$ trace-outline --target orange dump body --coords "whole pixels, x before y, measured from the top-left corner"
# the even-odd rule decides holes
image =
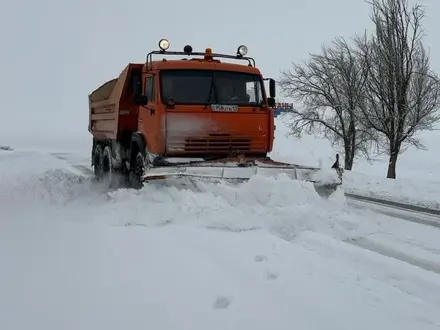
[[[144,135],[148,152],[166,157],[205,157],[226,156],[237,153],[253,156],[264,156],[272,150],[274,135],[274,113],[268,105],[262,75],[258,69],[247,64],[222,63],[216,60],[198,60],[174,59],[153,61],[143,64],[130,64],[125,68],[117,79],[110,80],[92,93],[89,97],[90,118],[89,129],[95,139],[103,139],[123,141],[130,138],[132,133],[138,131]],[[148,102],[144,105],[138,105],[134,100],[136,93],[148,96]],[[238,96],[233,100],[221,96],[229,90],[230,94],[235,92]]]

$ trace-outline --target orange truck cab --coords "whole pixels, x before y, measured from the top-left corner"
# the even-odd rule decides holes
[[[274,129],[275,81],[271,79],[264,79],[253,58],[247,57],[247,48],[242,44],[234,55],[216,54],[209,47],[203,52],[193,52],[192,46],[185,46],[182,52],[168,51],[169,41],[163,38],[159,43],[160,50],[149,52],[145,63],[129,63],[118,78],[110,80],[89,95],[89,131],[93,135],[92,162],[97,178],[116,172],[126,173],[134,184],[138,183],[146,169],[159,166],[164,167],[179,164],[226,159],[239,155],[249,158],[265,158],[272,149],[274,138]],[[270,96],[266,94],[264,81],[269,81]],[[152,59],[159,56],[164,58]]]

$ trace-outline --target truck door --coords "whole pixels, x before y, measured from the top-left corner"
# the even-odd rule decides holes
[[[145,89],[144,93],[148,98],[148,102],[146,106],[146,107],[150,112],[150,116],[153,116],[155,113],[156,100],[155,99],[155,75],[151,74],[147,74],[145,77]]]
[[[143,114],[140,118],[140,120],[144,129],[144,133],[147,141],[147,148],[151,151],[156,151],[160,143],[159,134],[159,117],[156,111],[157,106],[156,89],[156,75],[153,73],[149,73],[144,76],[144,93],[148,98],[148,102],[144,109]]]

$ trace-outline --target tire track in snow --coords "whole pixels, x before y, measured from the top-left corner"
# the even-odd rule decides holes
[[[354,240],[345,241],[345,242],[358,247],[369,250],[387,257],[393,258],[412,265],[421,268],[425,270],[434,272],[440,275],[440,262],[431,261],[413,256],[403,252],[402,250],[398,250],[375,241],[371,240],[367,237],[364,237]]]
[[[81,158],[77,157],[76,158],[74,154],[66,153],[51,153],[50,155],[61,160],[66,161],[69,165],[78,170],[82,173],[88,177],[94,174],[93,168],[89,165],[85,165],[86,160],[90,163],[89,159],[81,157]],[[84,164],[80,164],[79,162],[81,159],[81,163],[84,162]]]

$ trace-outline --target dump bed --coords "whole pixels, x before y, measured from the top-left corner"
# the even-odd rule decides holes
[[[121,73],[118,78],[112,79],[108,81],[92,92],[89,96],[89,131],[96,139],[117,139],[119,133],[125,130],[135,130],[137,122],[137,107],[131,102],[130,93],[131,91],[129,82],[131,75],[135,72],[140,72],[143,64],[136,64],[130,63]]]

